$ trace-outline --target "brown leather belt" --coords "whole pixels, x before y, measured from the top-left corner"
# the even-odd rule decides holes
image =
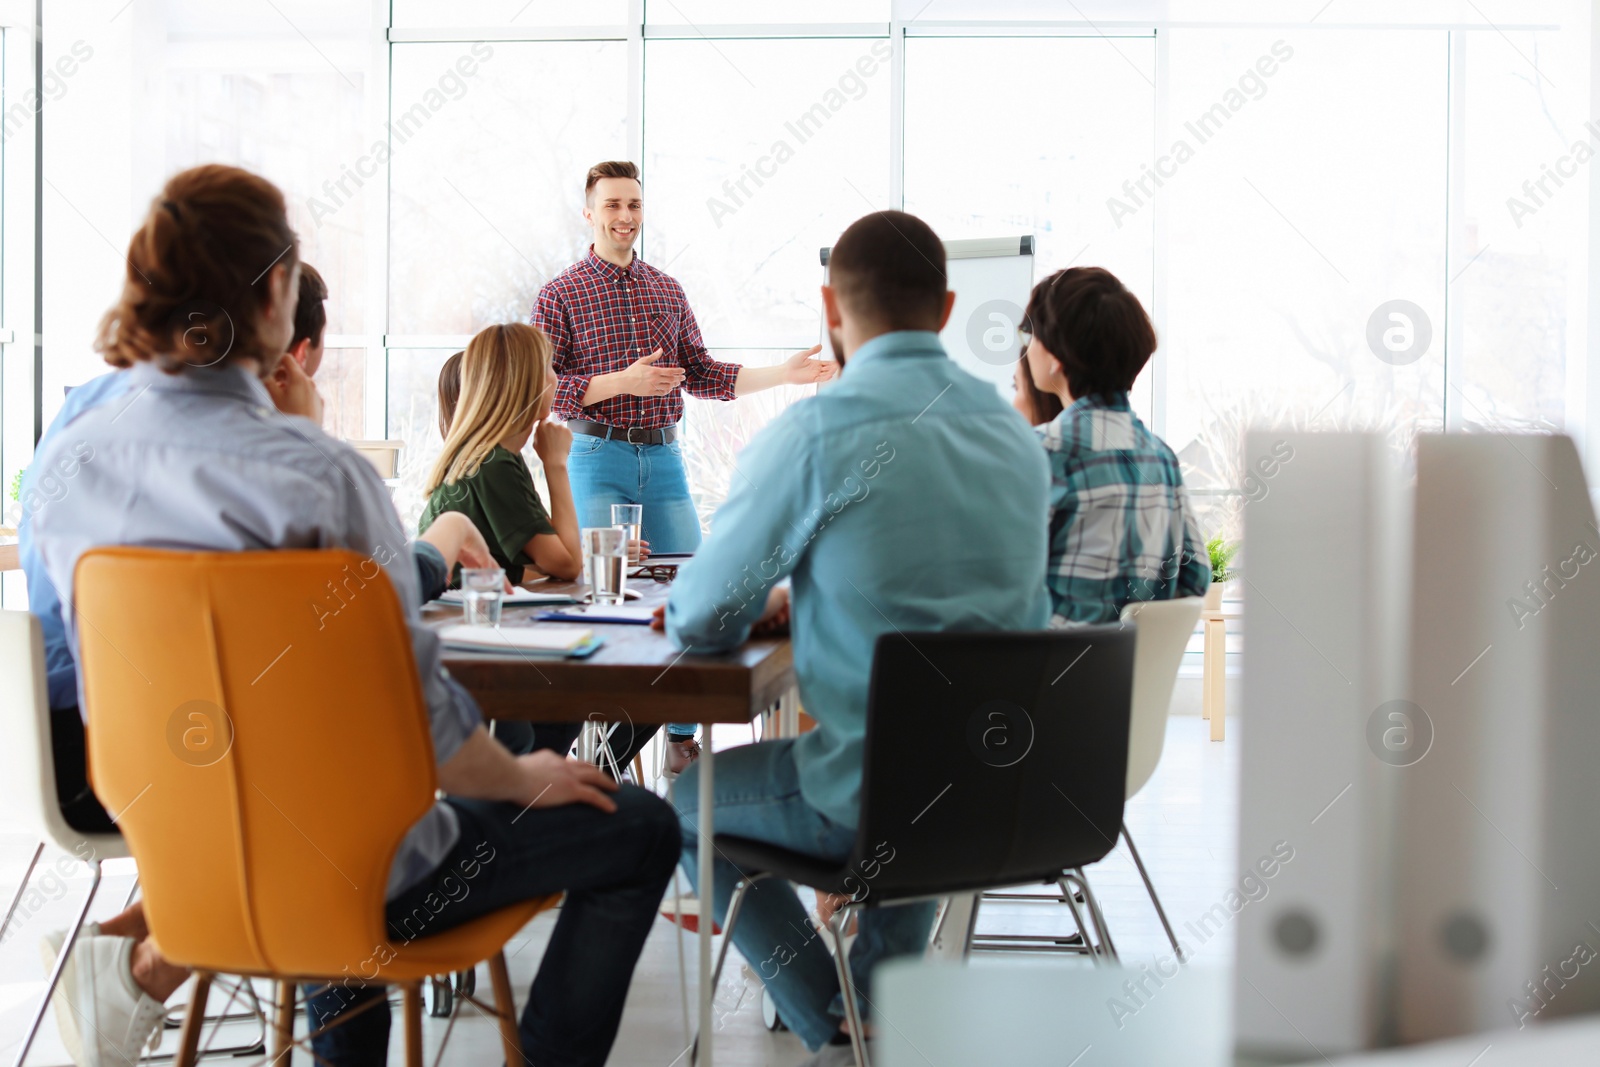
[[[574,432],[599,437],[610,440],[622,440],[633,445],[663,445],[675,441],[677,437],[677,426],[671,426],[660,428],[636,428],[616,427],[580,419],[567,421],[567,426]]]

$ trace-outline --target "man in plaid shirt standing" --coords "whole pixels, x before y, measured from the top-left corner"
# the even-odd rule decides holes
[[[593,230],[590,253],[541,288],[530,320],[551,338],[557,382],[553,410],[575,432],[568,465],[581,526],[610,525],[610,505],[620,503],[643,504],[642,535],[653,553],[694,551],[702,534],[688,486],[678,440],[684,391],[699,398],[727,400],[782,384],[808,385],[834,377],[837,363],[815,359],[820,345],[767,369],[719,362],[709,356],[681,284],[633,253],[642,223],[642,189],[634,163],[613,160],[590,167],[586,183],[584,217]]]
[[[583,216],[593,231],[589,254],[541,287],[530,320],[550,337],[557,382],[552,412],[574,431],[567,469],[581,527],[608,526],[612,504],[627,503],[643,505],[641,537],[655,554],[694,552],[701,540],[700,522],[690,493],[678,438],[685,391],[698,398],[726,400],[783,384],[807,385],[827,380],[837,374],[838,363],[816,359],[820,344],[770,368],[744,367],[711,359],[680,283],[642,260],[633,252],[642,224],[642,188],[635,163],[609,160],[588,169]],[[674,775],[698,755],[692,723],[668,726],[668,772]],[[623,766],[655,730],[639,730],[618,758]]]

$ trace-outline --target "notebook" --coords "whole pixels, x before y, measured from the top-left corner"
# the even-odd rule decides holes
[[[440,628],[439,636],[447,646],[474,651],[527,653],[564,656],[582,656],[591,653],[602,643],[590,629],[577,627],[511,626],[491,627],[456,624]]]
[[[654,615],[654,607],[584,604],[560,609],[540,616],[542,621],[610,623],[650,625]]]

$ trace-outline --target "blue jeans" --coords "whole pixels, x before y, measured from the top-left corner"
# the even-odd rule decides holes
[[[679,854],[678,820],[668,805],[645,790],[625,785],[615,796],[619,810],[610,815],[584,804],[526,811],[513,804],[448,798],[462,828],[459,843],[435,872],[388,903],[386,917],[392,951],[403,956],[408,940],[435,934],[513,903],[563,891],[567,894],[520,1019],[519,1030],[526,1060],[541,1067],[602,1067],[616,1036],[631,977]],[[333,1022],[342,1013],[376,999],[380,1002],[312,1041],[313,1051],[339,1067],[385,1067],[391,1016],[383,986],[368,986],[357,978],[322,987],[306,986],[308,1018],[314,1027]]]
[[[692,553],[701,541],[701,528],[686,478],[680,442],[663,445],[632,445],[622,441],[575,432],[569,454],[568,469],[577,515],[582,527],[611,526],[610,505],[622,503],[643,505],[641,537],[658,553]]]
[[[779,879],[763,879],[747,891],[732,939],[740,952],[761,977],[785,1024],[814,1051],[835,1035],[845,1014],[834,962],[792,884]],[[732,749],[714,756],[714,831],[774,843],[798,852],[841,862],[849,857],[857,830],[834,822],[811,807],[801,796],[791,738]],[[880,962],[898,956],[920,953],[926,947],[936,910],[933,901],[864,909],[859,914],[859,931],[850,952],[852,975],[864,1015],[869,1011],[872,970]],[[698,879],[698,763],[687,768],[673,791],[682,822],[683,853],[682,866],[692,883]],[[724,917],[740,872],[720,857],[714,864],[714,916]]]
[[[612,504],[642,504],[641,538],[657,553],[686,553],[696,551],[701,541],[701,525],[690,493],[679,442],[663,445],[633,445],[621,440],[574,432],[568,460],[569,478],[580,527],[610,526]],[[694,737],[695,724],[670,724],[667,732],[677,738]]]

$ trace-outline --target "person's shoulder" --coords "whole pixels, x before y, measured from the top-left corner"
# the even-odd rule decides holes
[[[569,293],[584,281],[588,274],[588,269],[581,259],[563,269],[545,283],[539,290],[539,298],[557,299]]]

